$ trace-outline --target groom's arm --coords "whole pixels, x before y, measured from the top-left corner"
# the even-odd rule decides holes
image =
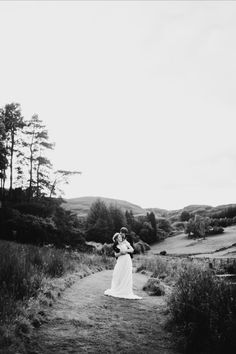
[[[131,247],[132,248],[132,252],[129,252],[129,253],[132,259],[133,257],[134,252],[135,254],[134,248],[132,236],[128,235],[127,234],[126,239],[128,243]]]
[[[133,253],[134,252],[134,248],[132,247],[128,241],[126,241],[126,243],[128,251],[126,252],[131,253]]]

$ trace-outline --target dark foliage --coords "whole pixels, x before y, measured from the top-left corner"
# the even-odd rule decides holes
[[[225,353],[232,354],[236,352],[236,290],[235,286],[218,279],[209,271],[201,269],[198,267],[186,267],[180,274],[173,292],[169,301],[169,305],[172,317],[177,326],[181,332],[186,338],[186,342],[185,353],[212,353],[216,354]]]
[[[64,210],[56,199],[50,201],[42,198],[41,201],[37,200],[26,203],[15,204],[14,207],[5,207],[0,209],[0,216],[1,238],[8,240],[26,243],[42,245],[45,244],[53,244],[59,247],[63,247],[66,245],[73,247],[86,243],[84,237],[79,227],[79,222],[76,216],[69,211]]]
[[[183,221],[188,221],[189,220],[191,216],[189,212],[185,211],[183,211],[180,216],[180,221],[185,222]]]
[[[220,219],[224,218],[228,218],[232,219],[232,218],[236,217],[236,206],[230,206],[226,208],[221,211],[211,214],[212,219],[213,218]]]

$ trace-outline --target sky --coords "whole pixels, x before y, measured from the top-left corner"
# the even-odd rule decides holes
[[[229,1],[86,1],[0,1],[0,106],[13,102],[21,103],[23,116],[28,119],[36,112],[48,128],[50,140],[56,144],[50,156],[55,169],[82,170],[82,175],[73,176],[69,185],[64,188],[66,198],[89,196],[100,196],[126,200],[144,207],[156,207],[170,209],[181,208],[190,204],[205,204],[214,206],[236,202],[236,99],[236,3]]]

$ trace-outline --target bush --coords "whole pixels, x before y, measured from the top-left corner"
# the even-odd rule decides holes
[[[150,278],[145,285],[144,284],[143,290],[149,293],[149,295],[156,296],[161,296],[165,295],[165,289],[163,285],[161,284],[159,279],[154,278]]]
[[[151,258],[142,257],[141,263],[137,269],[137,273],[143,270],[153,272],[152,276],[155,278],[160,277],[164,274],[168,277],[168,280],[173,281],[177,279],[180,271],[184,267],[187,262],[187,265],[190,261],[178,258],[178,259],[169,258],[167,255],[165,259],[164,258],[159,256],[155,256]]]
[[[208,270],[201,269],[195,266],[189,266],[181,271],[175,287],[168,302],[170,311],[172,318],[178,327],[186,337],[187,340],[185,349],[187,353],[199,353],[203,351],[206,353],[235,353],[236,349],[236,341],[235,337],[236,329],[236,289],[223,281],[218,279]]]
[[[52,205],[48,205],[42,202],[43,201],[39,202],[33,201],[31,202],[27,202],[16,204],[14,204],[14,208],[20,212],[22,214],[28,214],[45,218],[48,217],[52,216],[55,210],[55,205],[51,204]]]
[[[4,239],[11,241],[15,241],[23,243],[28,243],[40,245],[52,243],[60,247],[67,245],[75,248],[79,245],[85,244],[85,239],[83,233],[76,227],[78,221],[76,216],[66,211],[60,207],[57,207],[53,217],[44,217],[27,214],[22,214],[17,210],[9,208],[4,208],[0,209],[0,227],[2,232],[1,235]],[[26,209],[27,211],[28,205],[22,204]],[[36,204],[39,209],[44,206]]]
[[[167,233],[169,233],[172,229],[171,225],[169,220],[165,218],[158,218],[157,221],[157,226],[160,230],[161,229]]]
[[[189,220],[191,216],[190,213],[185,210],[181,213],[180,218],[180,219],[182,222],[187,221]]]
[[[134,252],[137,254],[143,254],[147,251],[150,250],[150,246],[146,243],[141,240],[135,243],[134,244]]]
[[[101,248],[101,249],[96,252],[101,255],[105,255],[109,257],[114,257],[114,255],[113,244],[107,244],[105,243]]]
[[[222,227],[216,226],[214,226],[208,230],[206,234],[209,235],[214,235],[221,234],[225,231],[224,230]]]
[[[105,267],[110,269],[114,261],[104,255],[100,256],[96,254],[87,254],[75,252],[70,252],[52,247],[39,247],[31,245],[21,245],[16,243],[5,241],[0,241],[0,327],[5,321],[9,321],[17,315],[20,302],[24,302],[29,298],[37,297],[45,282],[45,278],[51,278],[58,277],[75,270],[79,271],[84,274],[88,274],[92,270],[97,270]]]
[[[184,231],[185,229],[185,222],[181,221],[177,221],[177,222],[172,223],[172,228],[173,228],[179,231]]]

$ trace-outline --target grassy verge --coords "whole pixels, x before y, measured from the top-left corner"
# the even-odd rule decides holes
[[[144,272],[150,273],[151,277],[165,279],[165,282],[173,285],[176,281],[178,277],[180,271],[185,268],[187,264],[194,262],[192,259],[181,258],[175,257],[168,257],[154,256],[150,257],[142,256],[138,256],[136,262],[136,272]]]
[[[230,283],[217,277],[214,271],[210,270],[207,264],[198,260],[192,261],[188,259],[169,258],[156,257],[144,258],[140,259],[140,264],[136,271],[149,272],[152,277],[160,278],[165,282],[171,284],[171,292],[167,298],[167,311],[168,325],[176,334],[178,338],[181,351],[185,353],[208,354],[206,353],[218,354],[225,353],[230,354],[236,353],[236,285]]]
[[[68,287],[72,285],[78,279],[95,272],[112,268],[114,264],[114,259],[105,255],[89,254],[68,251],[59,249],[18,244],[5,241],[0,241],[0,346],[4,353],[13,345],[14,348],[24,346],[24,340],[28,338],[32,329],[41,325],[46,319],[46,308],[52,305],[53,301]]]

